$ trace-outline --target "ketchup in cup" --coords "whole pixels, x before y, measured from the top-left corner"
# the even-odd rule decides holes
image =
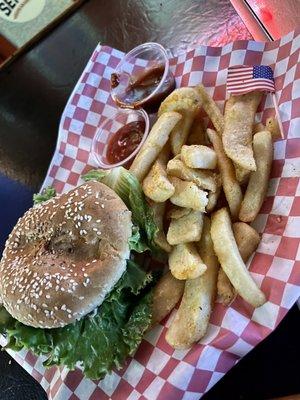
[[[108,142],[107,150],[106,155],[107,160],[110,164],[114,164],[118,163],[122,161],[128,157],[134,152],[141,142],[144,134],[145,128],[145,121],[135,121],[127,124],[122,127],[112,136]]]
[[[105,169],[109,169],[126,164],[126,167],[133,159],[146,139],[149,129],[149,119],[147,113],[141,109],[124,109],[120,108],[105,119],[98,129],[93,140],[91,151],[94,159],[101,168]]]
[[[157,111],[160,104],[175,88],[175,81],[174,77],[169,69],[169,63],[166,51],[162,46],[156,43],[145,43],[130,51],[121,61],[116,68],[115,72],[111,76],[111,93],[114,100],[119,107],[130,108],[137,108],[142,107],[150,111]]]

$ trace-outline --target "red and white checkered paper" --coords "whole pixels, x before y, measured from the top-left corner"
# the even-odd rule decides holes
[[[101,381],[86,380],[79,369],[69,373],[66,368],[44,369],[41,359],[25,351],[19,353],[9,352],[46,390],[50,399],[60,400],[75,399],[85,400],[108,399],[190,400],[197,399],[208,390],[233,366],[273,330],[300,296],[300,250],[299,246],[300,226],[300,30],[291,33],[277,41],[266,43],[250,41],[239,41],[217,48],[201,46],[170,60],[171,68],[176,78],[177,86],[195,85],[201,82],[222,108],[226,95],[226,79],[228,66],[244,64],[249,65],[258,64],[269,65],[274,68],[276,93],[286,138],[275,143],[273,167],[267,197],[254,226],[264,235],[258,249],[251,261],[250,268],[252,276],[265,293],[269,301],[262,307],[255,310],[238,297],[228,309],[217,303],[211,317],[207,336],[187,351],[174,351],[166,342],[165,335],[171,316],[147,334],[133,358],[129,359],[123,370],[114,372]],[[81,174],[96,166],[90,152],[91,143],[96,129],[103,120],[114,112],[115,106],[110,96],[110,75],[124,54],[109,47],[99,45],[95,50],[75,88],[64,111],[60,124],[58,144],[43,186],[53,185],[58,192],[67,191],[79,183]],[[268,96],[257,117],[264,121],[273,111],[271,100]]]

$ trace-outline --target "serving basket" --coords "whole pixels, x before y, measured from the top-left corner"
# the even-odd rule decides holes
[[[206,336],[189,350],[181,351],[172,349],[165,340],[165,334],[173,314],[147,333],[142,343],[133,357],[128,359],[122,370],[113,372],[101,381],[94,381],[84,378],[80,368],[70,372],[64,367],[45,369],[42,364],[43,358],[26,351],[18,352],[8,351],[31,375],[39,381],[48,394],[49,399],[74,400],[110,399],[189,400],[198,399],[214,385],[231,368],[269,334],[273,331],[300,296],[300,186],[299,182],[300,170],[300,29],[274,42],[239,41],[220,47],[199,46],[170,60],[171,69],[175,77],[177,87],[202,84],[222,109],[226,98],[226,78],[229,65],[270,65],[274,71],[276,95],[284,131],[285,139],[274,142],[274,158],[267,196],[260,212],[253,225],[262,235],[261,243],[249,263],[251,275],[267,296],[268,303],[255,310],[238,297],[228,308],[217,302],[213,311]],[[81,183],[81,175],[97,166],[90,152],[92,141],[99,125],[115,111],[115,105],[110,95],[110,76],[124,54],[118,50],[98,44],[72,92],[61,118],[57,145],[43,187],[54,186],[58,193],[65,192]],[[263,121],[274,114],[272,99],[267,95],[257,114],[257,122]],[[5,338],[1,337],[0,344],[5,345]]]

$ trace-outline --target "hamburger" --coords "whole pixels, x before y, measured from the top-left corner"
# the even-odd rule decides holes
[[[123,167],[108,171],[91,171],[84,177],[85,183],[67,193],[58,196],[52,188],[34,197],[35,205],[20,218],[7,240],[0,265],[0,332],[7,337],[7,347],[17,350],[28,349],[38,355],[46,356],[44,366],[63,365],[71,369],[80,366],[87,377],[94,379],[102,378],[114,368],[121,368],[127,357],[135,352],[151,322],[151,308],[154,274],[143,269],[137,262],[137,254],[147,251],[157,258],[163,258],[163,254],[154,241],[157,230],[151,211],[147,204],[138,181]]]

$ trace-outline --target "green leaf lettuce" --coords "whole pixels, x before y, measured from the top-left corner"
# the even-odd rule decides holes
[[[128,356],[133,354],[141,342],[144,333],[150,325],[151,319],[152,287],[152,275],[145,272],[136,264],[129,260],[126,271],[117,284],[102,304],[93,312],[74,323],[61,328],[47,329],[33,328],[20,323],[9,315],[4,308],[0,308],[0,332],[6,333],[8,341],[7,347],[17,350],[24,348],[28,349],[39,355],[44,355],[48,357],[44,363],[45,366],[64,365],[71,369],[75,368],[76,364],[80,364],[86,376],[92,379],[102,378],[114,368],[121,368]]]

